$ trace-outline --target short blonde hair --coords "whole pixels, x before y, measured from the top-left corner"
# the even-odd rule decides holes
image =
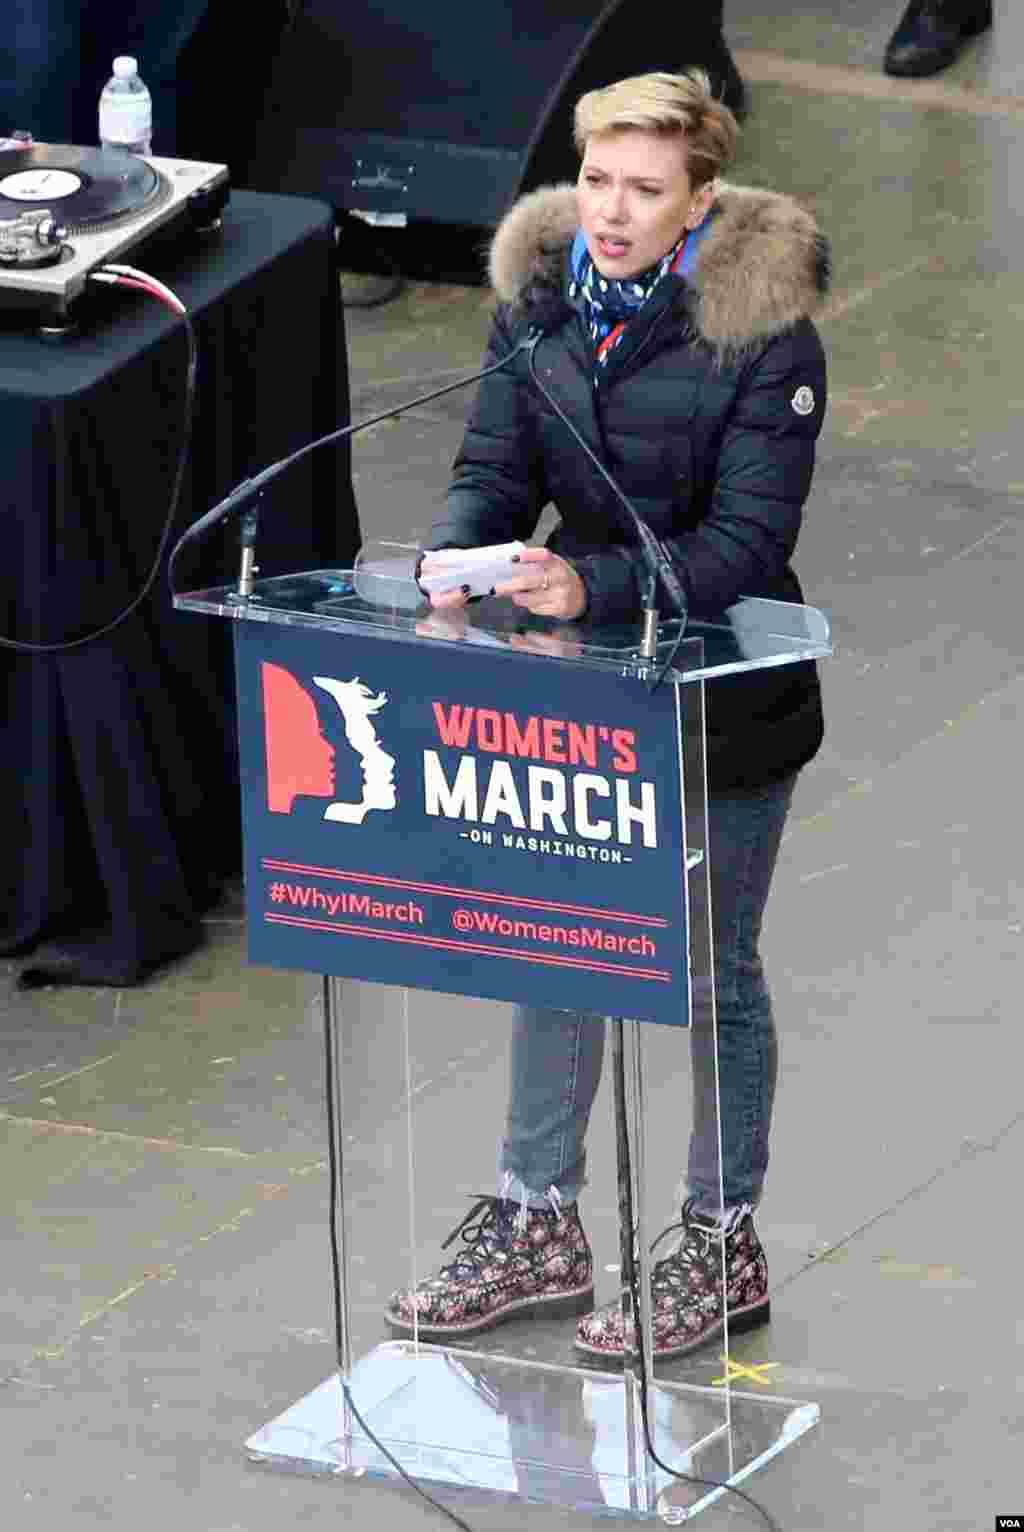
[[[694,190],[713,180],[728,166],[734,154],[739,130],[734,114],[713,95],[707,74],[696,70],[680,74],[656,72],[630,77],[584,94],[576,104],[574,119],[574,142],[582,155],[591,136],[634,128],[664,137],[683,136],[687,150],[687,170]]]

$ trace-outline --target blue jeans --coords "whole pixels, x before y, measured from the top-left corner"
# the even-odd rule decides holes
[[[796,776],[757,791],[710,797],[708,805],[711,897],[716,992],[724,1205],[758,1204],[767,1170],[769,1133],[777,1075],[777,1034],[758,949],[763,914]],[[558,1010],[516,1007],[510,1050],[510,1086],[506,1130],[498,1156],[504,1194],[537,1207],[548,1206],[552,1186],[566,1202],[575,1199],[586,1182],[585,1134],[600,1077],[606,1028],[602,1016]],[[693,1083],[693,1116],[686,1177],[689,1195],[710,1212],[719,1206],[718,1131],[715,1110],[715,1057],[708,981],[695,981],[689,1034]]]

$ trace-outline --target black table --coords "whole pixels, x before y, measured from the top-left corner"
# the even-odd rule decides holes
[[[163,573],[143,607],[108,636],[63,654],[39,657],[0,648],[0,952],[29,957],[21,981],[131,984],[201,942],[201,916],[239,865],[239,818],[232,669],[223,625],[173,612]],[[182,430],[186,348],[181,322],[161,304],[121,289],[98,289],[77,335],[49,342],[12,318],[0,317],[0,412],[6,467],[0,492],[0,635],[35,642],[67,641],[106,623],[126,606],[146,578],[168,505]],[[201,244],[190,235],[138,260],[179,293],[196,321],[200,358],[194,440],[175,535],[248,474],[348,419],[348,387],[331,210],[318,202],[233,191],[220,236]],[[351,562],[359,542],[347,444],[320,449],[275,482],[264,496],[258,554],[263,574]],[[183,554],[177,579],[181,589],[233,578],[238,563],[236,522]]]

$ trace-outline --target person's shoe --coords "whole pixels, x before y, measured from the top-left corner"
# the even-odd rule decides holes
[[[676,1250],[656,1262],[651,1275],[652,1335],[654,1359],[667,1359],[691,1352],[722,1331],[727,1301],[730,1336],[765,1322],[770,1318],[765,1255],[748,1209],[737,1215],[725,1238],[726,1298],[723,1294],[720,1230],[715,1220],[693,1212],[692,1200],[683,1205],[681,1221],[662,1232],[652,1249],[669,1233],[682,1230]],[[624,1352],[624,1325],[620,1306],[617,1301],[594,1311],[578,1322],[575,1347],[593,1357],[621,1363]],[[630,1345],[635,1341],[630,1320]]]
[[[966,43],[992,25],[992,0],[911,0],[887,46],[884,58],[884,69],[887,74],[900,77],[926,77],[941,71],[953,62]]]
[[[420,1339],[447,1341],[486,1330],[512,1317],[565,1317],[589,1310],[593,1303],[593,1265],[591,1251],[574,1202],[546,1209],[520,1208],[516,1202],[496,1196],[481,1196],[441,1247],[445,1250],[460,1233],[465,1247],[435,1276],[391,1296],[385,1315],[395,1334],[414,1334],[414,1318]]]

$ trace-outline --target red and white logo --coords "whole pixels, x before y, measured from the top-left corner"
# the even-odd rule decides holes
[[[395,758],[384,750],[372,721],[388,703],[386,692],[376,694],[357,677],[345,680],[322,676],[311,677],[315,692],[308,689],[286,668],[266,662],[261,665],[264,712],[267,775],[267,808],[272,813],[295,814],[300,806],[325,821],[360,825],[371,811],[391,811],[396,807]],[[340,750],[353,751],[361,774],[361,796],[342,798],[337,795],[337,757]]]

